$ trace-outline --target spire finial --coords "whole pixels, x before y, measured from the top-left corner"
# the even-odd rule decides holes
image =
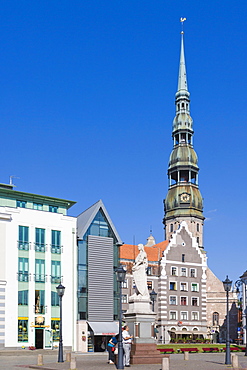
[[[181,24],[181,34],[184,34],[183,28],[183,24],[185,20],[186,22],[186,18],[182,18],[181,16],[180,20]]]

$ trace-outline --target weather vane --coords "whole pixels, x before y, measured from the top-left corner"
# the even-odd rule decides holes
[[[181,30],[182,28],[181,33],[182,35],[184,33],[183,28],[183,24],[185,20],[186,22],[186,18],[182,18],[181,16],[180,20],[181,24]]]

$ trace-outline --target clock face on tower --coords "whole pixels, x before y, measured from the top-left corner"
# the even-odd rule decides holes
[[[180,201],[183,202],[189,202],[190,198],[190,195],[188,193],[184,193],[180,195]]]

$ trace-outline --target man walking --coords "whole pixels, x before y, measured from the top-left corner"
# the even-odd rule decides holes
[[[130,358],[131,344],[133,336],[130,336],[129,332],[129,328],[126,324],[123,328],[122,336],[123,340],[124,359],[124,366],[126,367],[130,367]]]

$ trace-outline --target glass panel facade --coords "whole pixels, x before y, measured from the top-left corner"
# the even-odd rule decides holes
[[[51,232],[52,245],[51,243],[51,253],[56,253],[60,254],[61,252],[61,231],[53,230]]]
[[[19,226],[19,230],[18,245],[18,249],[21,250],[29,250],[29,228],[26,226]]]
[[[61,281],[61,262],[59,261],[51,261],[51,283],[59,284]]]
[[[35,230],[35,250],[38,252],[45,252],[45,229],[37,228]]]
[[[51,206],[50,204],[49,208],[49,212],[56,213],[58,212],[58,207],[56,206]]]
[[[45,291],[43,290],[35,290],[35,313],[38,314],[45,314]]]
[[[18,281],[24,282],[28,282],[29,280],[29,265],[28,258],[19,257],[18,262]]]
[[[78,319],[87,319],[87,306],[88,302],[87,281],[88,277],[87,256],[87,247],[88,249],[87,239],[88,235],[90,235],[113,238],[113,249],[114,247],[113,256],[114,259],[113,264],[114,264],[113,269],[117,267],[119,262],[119,253],[117,244],[117,240],[109,223],[101,208],[97,213],[94,219],[82,239],[78,241]],[[117,299],[118,289],[118,283],[117,285],[115,274],[114,275],[114,319],[117,320],[118,316],[118,305],[119,299]]]
[[[60,324],[60,320],[51,320],[51,327],[52,331],[53,341],[59,341],[59,334]]]
[[[35,282],[45,283],[45,260],[41,259],[35,259]]]
[[[18,342],[28,342],[28,320],[18,320]]]
[[[18,291],[18,305],[28,305],[28,292],[29,294],[28,290],[21,290],[23,291]]]
[[[51,294],[51,306],[59,306],[59,297],[57,293],[57,292],[52,291]]]
[[[22,201],[18,200],[17,200],[16,204],[17,202],[17,207],[24,208],[26,208],[26,201]]]

